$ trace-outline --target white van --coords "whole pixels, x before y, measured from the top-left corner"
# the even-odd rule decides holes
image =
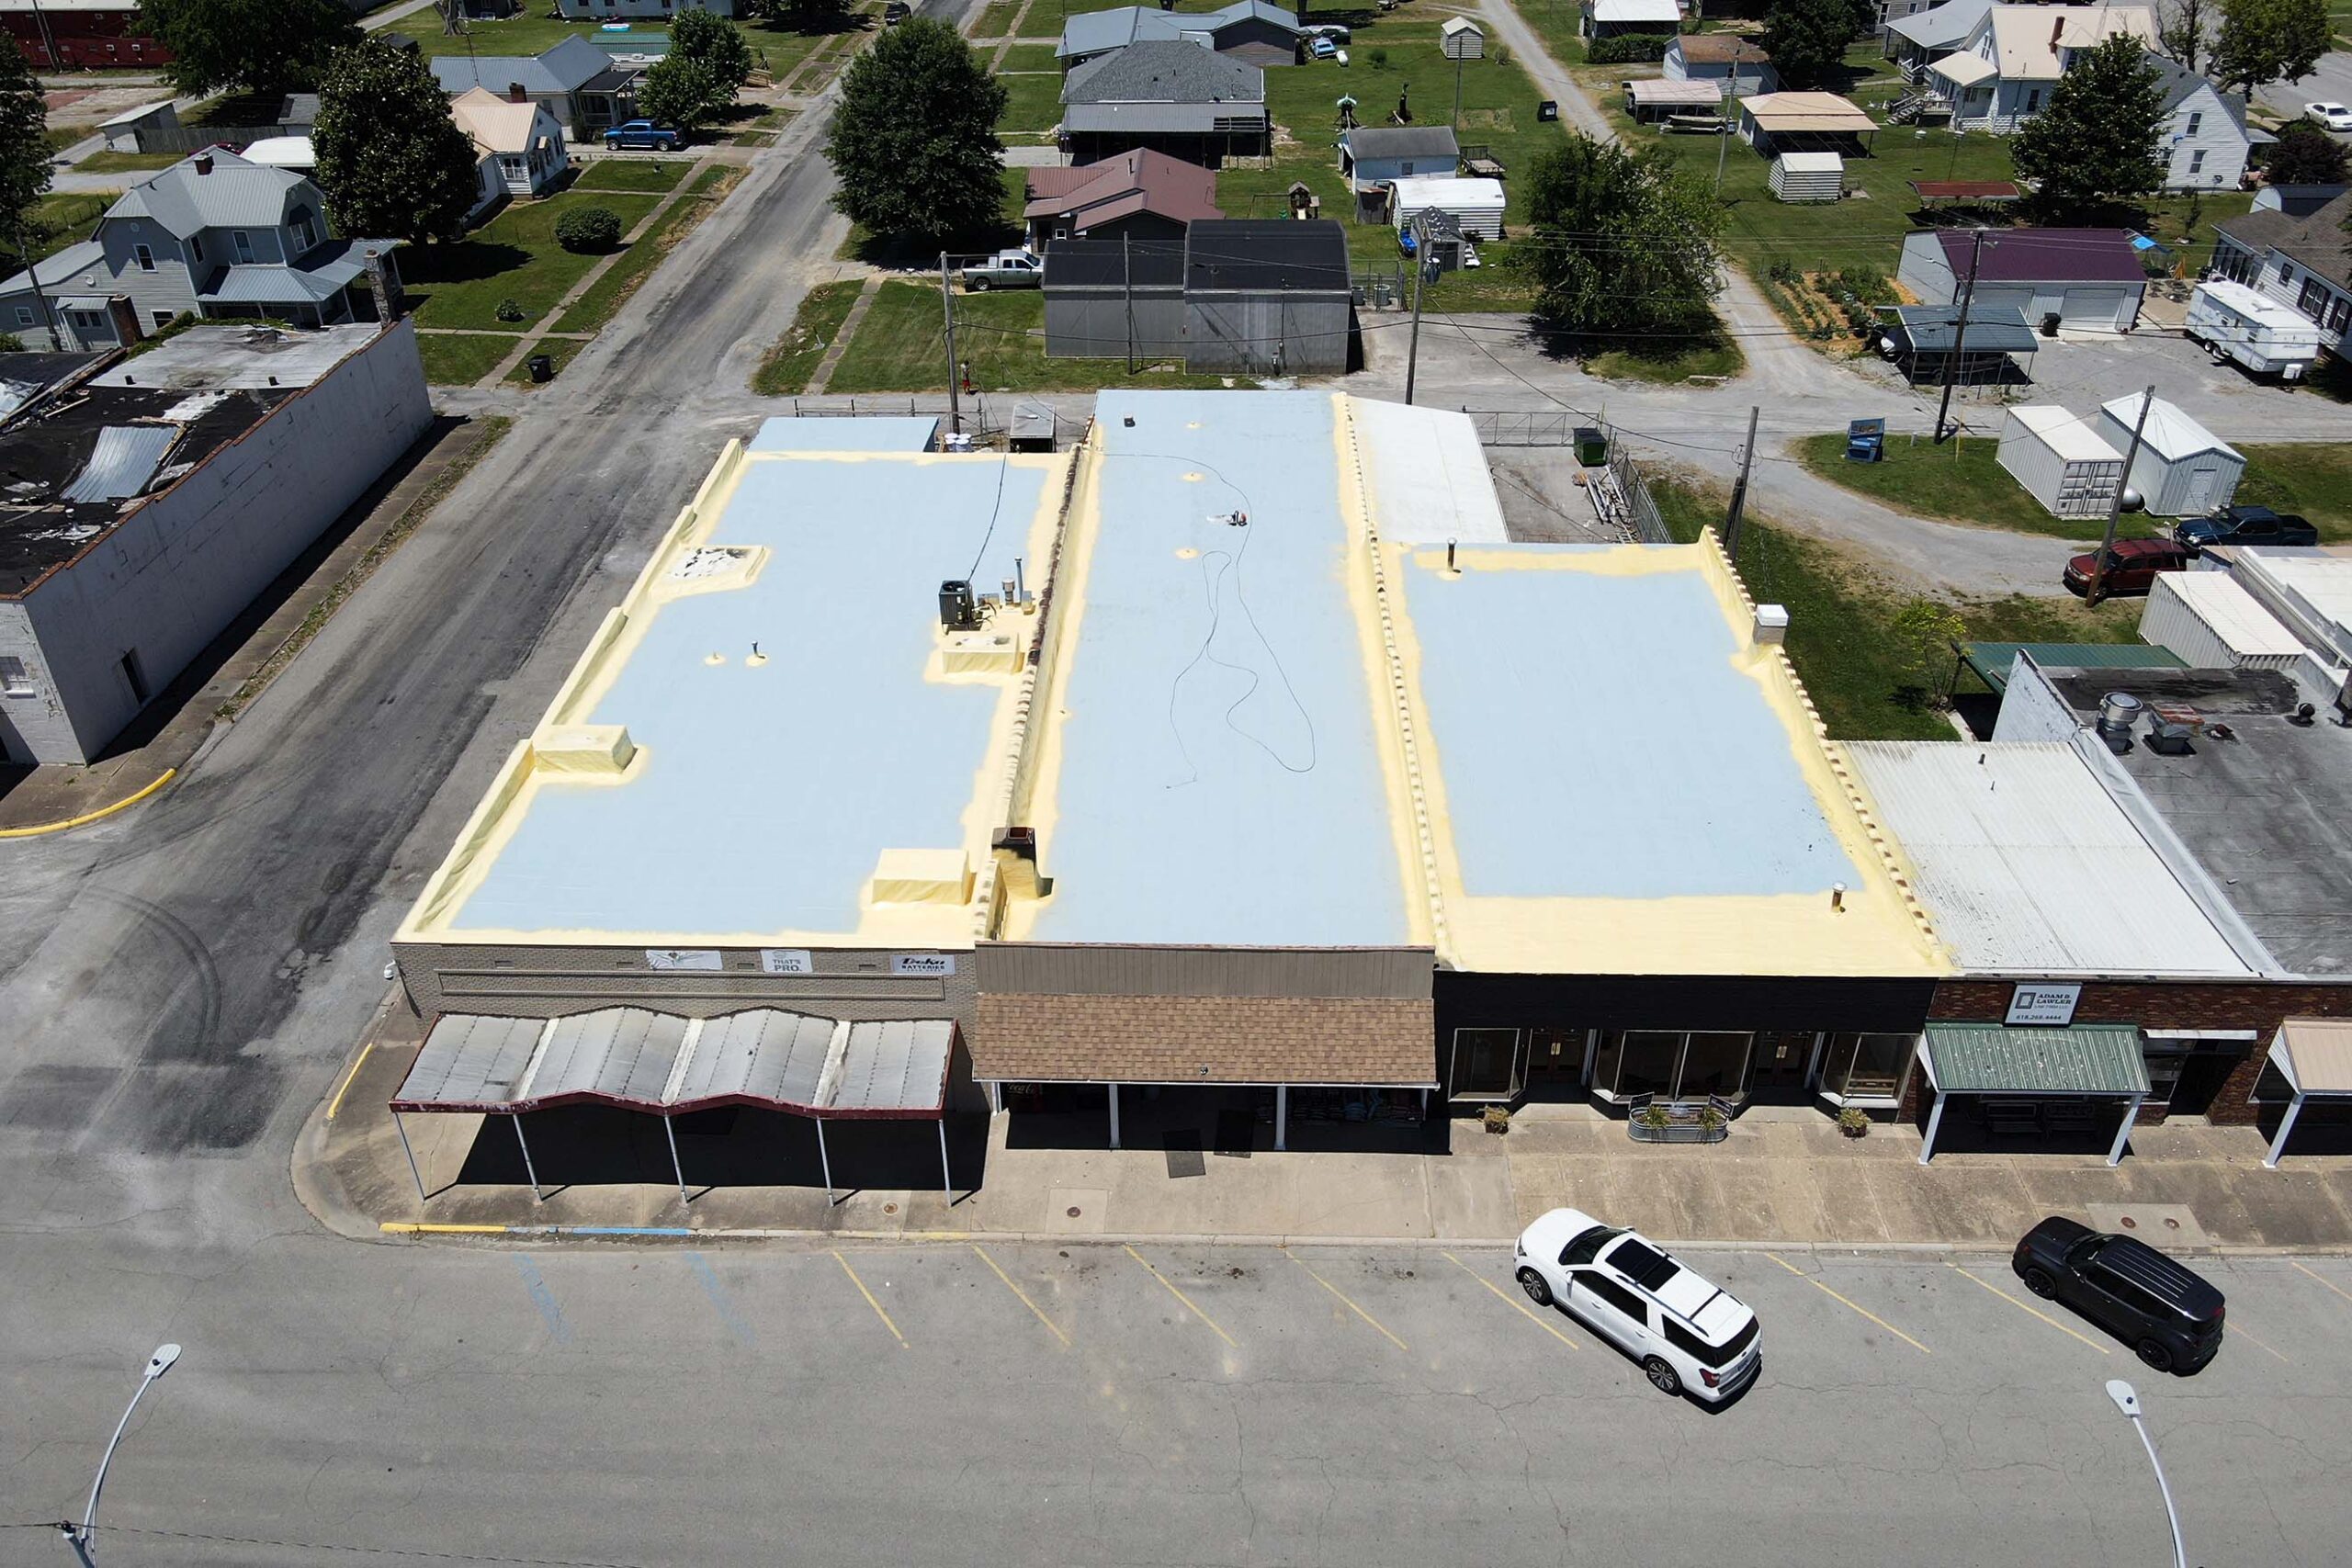
[[[1517,1279],[1529,1297],[1540,1305],[1560,1304],[1639,1361],[1652,1384],[1667,1394],[1687,1393],[1710,1404],[1727,1400],[1749,1385],[1760,1371],[1759,1325],[1752,1311],[1630,1229],[1607,1226],[1579,1211],[1563,1208],[1543,1214],[1521,1235],[1516,1250]]]
[[[2276,374],[2288,380],[2301,379],[2319,355],[2322,339],[2320,329],[2295,310],[2243,284],[2219,279],[2199,284],[2191,295],[2184,329],[2188,340],[2205,346],[2218,359],[2229,359],[2257,374]]]

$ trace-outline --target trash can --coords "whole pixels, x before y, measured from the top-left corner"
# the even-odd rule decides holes
[[[2045,312],[2041,319],[2040,327],[2041,335],[2046,339],[2054,339],[2058,336],[2062,322],[2062,318],[2060,312]]]
[[[1585,467],[1597,467],[1607,463],[1609,452],[1608,436],[1598,427],[1582,426],[1574,428],[1573,439],[1578,460]]]
[[[551,355],[545,354],[533,354],[526,361],[528,376],[534,383],[543,383],[551,380],[554,374],[554,368]]]

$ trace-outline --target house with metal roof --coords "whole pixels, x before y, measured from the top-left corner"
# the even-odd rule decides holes
[[[443,54],[428,62],[441,88],[453,98],[477,87],[508,101],[536,103],[546,109],[568,137],[582,139],[631,117],[635,82],[641,72],[638,66],[617,63],[614,55],[583,35],[571,35],[537,56]]]
[[[457,96],[450,104],[450,118],[469,139],[478,158],[478,201],[469,221],[506,197],[535,197],[549,190],[570,172],[570,159],[561,127],[540,103],[501,98],[477,86]]]
[[[1215,201],[1215,175],[1208,170],[1154,151],[1137,149],[1091,164],[1032,168],[1024,171],[1026,196],[1023,211],[1032,248],[1045,253],[1056,243],[1076,239],[1180,241],[1189,222],[1225,216]]]
[[[1184,41],[1139,42],[1087,62],[1069,73],[1061,94],[1064,108],[1059,141],[1073,162],[1091,163],[1137,148],[1156,151],[1213,169],[1227,155],[1262,155],[1271,146],[1263,70]]]
[[[1353,126],[1341,132],[1338,138],[1339,167],[1352,191],[1359,193],[1401,178],[1430,175],[1451,176],[1459,171],[1462,152],[1453,130],[1444,125],[1415,126]]]
[[[1952,127],[2006,134],[2042,112],[2057,82],[2078,55],[2118,35],[2134,38],[2153,50],[2159,42],[2154,12],[2143,6],[1995,5],[1985,7],[1958,48],[1928,62],[1921,79],[1950,105]]]
[[[2165,161],[2164,190],[2238,189],[2249,163],[2252,147],[2277,140],[2271,133],[2250,127],[2246,116],[2246,95],[2222,92],[2209,79],[2152,51],[2144,57],[2147,65],[2158,73],[2162,95],[2161,152]]]
[[[2290,308],[2321,330],[2323,344],[2341,357],[2352,344],[2352,242],[2344,226],[2352,220],[2352,195],[2329,186],[2314,194],[2266,190],[2258,195],[2253,211],[2217,223],[2213,275],[2243,284]]]
[[[1236,0],[1231,4],[1205,13],[1180,13],[1153,6],[1125,6],[1068,16],[1056,50],[1065,71],[1136,42],[1188,41],[1244,62],[1263,67],[1295,64],[1304,30],[1294,12],[1265,0]]]
[[[2015,307],[2037,330],[2052,315],[2061,330],[2124,333],[2136,324],[2148,276],[2129,235],[2122,230],[2031,228],[1976,231],[1943,229],[1917,231],[1905,237],[1896,279],[1923,305],[1957,306],[1973,270],[1976,283],[1970,298],[1972,308]]]

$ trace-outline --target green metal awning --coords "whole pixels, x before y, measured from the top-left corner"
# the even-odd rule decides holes
[[[1929,1023],[1924,1034],[1931,1080],[1941,1091],[1967,1093],[2142,1095],[2149,1090],[2139,1031],[2134,1026],[2104,1024],[2049,1027]]]
[[[2137,643],[2092,644],[1972,642],[1960,646],[1962,659],[1996,695],[2003,693],[2017,653],[2027,652],[2044,669],[2183,669],[2183,661],[2165,649]]]

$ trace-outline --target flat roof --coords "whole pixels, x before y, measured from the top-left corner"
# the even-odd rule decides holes
[[[1043,588],[1066,457],[923,453],[931,420],[770,420],[749,450],[732,443],[498,780],[402,928],[401,940],[473,942],[970,947],[985,898],[1034,614],[998,610],[980,631],[958,638],[942,631],[939,593],[946,579],[993,592],[1023,557],[1031,591]]]
[[[1768,133],[1813,131],[1819,132],[1869,132],[1880,128],[1867,113],[1838,95],[1815,91],[1789,91],[1751,96],[1738,100],[1741,110]]]
[[[1751,609],[1713,539],[1689,547],[1503,545],[1458,549],[1452,571],[1443,547],[1391,546],[1392,581],[1403,589],[1399,635],[1419,739],[1419,786],[1428,796],[1445,954],[1466,969],[1514,973],[1935,975],[1944,967],[1919,907],[1904,893],[1781,649],[1753,640]]]
[[[2303,641],[2267,610],[2228,571],[2192,570],[2161,573],[2151,588],[2150,605],[2167,593],[2188,607],[2204,626],[2239,657],[2296,658],[2305,652]]]

